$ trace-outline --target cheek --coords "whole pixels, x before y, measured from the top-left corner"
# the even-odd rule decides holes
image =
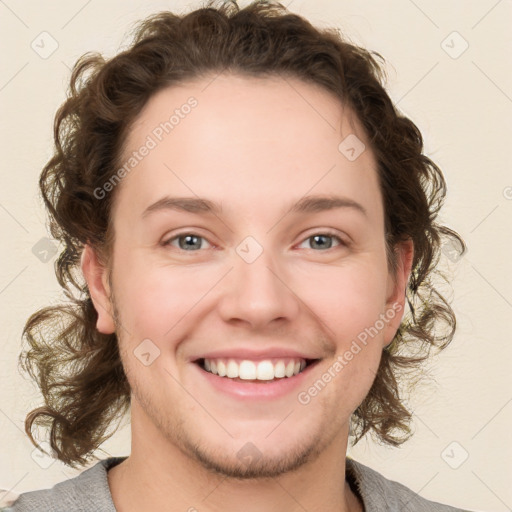
[[[209,300],[208,293],[216,287],[216,294],[222,293],[219,277],[224,271],[218,267],[210,268],[191,265],[161,265],[149,264],[146,259],[135,255],[118,263],[118,278],[115,283],[116,299],[124,327],[138,337],[169,341],[169,337],[176,338],[202,310],[214,307]],[[317,265],[297,266],[283,277],[293,292],[307,307],[303,314],[309,309],[326,325],[326,331],[344,344],[375,323],[384,307],[386,292],[385,267],[380,260],[369,256],[351,260],[341,265]]]
[[[115,287],[116,295],[116,301],[120,310],[124,327],[139,338],[144,337],[152,339],[156,342],[176,336],[190,318],[194,317],[194,309],[205,295],[215,284],[218,280],[218,275],[214,272],[205,272],[199,273],[197,268],[189,267],[157,266],[134,262],[124,268],[118,267],[119,275],[124,277],[118,279]]]
[[[385,267],[369,260],[358,264],[320,269],[306,278],[302,275],[297,282],[297,294],[324,323],[328,332],[335,335],[340,342],[345,343],[365,329],[374,325],[384,310],[386,293]]]

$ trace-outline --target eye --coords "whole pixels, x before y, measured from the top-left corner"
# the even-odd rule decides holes
[[[317,233],[306,238],[302,243],[313,240],[312,245],[311,243],[312,248],[319,248],[323,250],[327,250],[332,248],[332,239],[336,239],[339,243],[338,246],[343,246],[347,245],[340,237],[332,233],[326,232],[320,232],[322,233]],[[331,241],[328,240],[331,239]]]
[[[170,239],[163,243],[164,246],[170,246],[177,247],[171,242],[178,241],[178,249],[190,252],[198,252],[194,249],[202,249],[202,240],[206,241],[206,238],[200,236],[193,233],[182,233]]]
[[[211,247],[211,245],[206,239],[206,238],[191,232],[190,232],[177,235],[162,243],[163,246],[171,246],[183,251],[192,252],[198,252],[197,250],[205,248],[203,245],[202,241],[206,241]],[[321,249],[321,253],[334,247],[332,241],[334,239],[338,241],[338,246],[345,246],[347,245],[341,237],[329,232],[320,232],[306,238],[300,245],[312,240],[311,247],[313,249]],[[178,243],[177,247],[174,242]]]

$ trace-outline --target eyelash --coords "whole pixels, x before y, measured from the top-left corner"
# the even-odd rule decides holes
[[[336,248],[337,247],[347,247],[350,245],[338,235],[328,230],[326,231],[320,231],[311,235],[310,235],[302,240],[299,245],[308,240],[316,236],[322,235],[328,237],[336,239],[340,245],[333,247],[323,250],[316,251],[313,249],[309,249],[318,252],[327,252]],[[185,236],[192,236],[196,237],[200,239],[207,240],[206,238],[193,232],[185,232],[178,234],[166,241],[161,244],[166,247],[171,246],[171,242]],[[200,252],[200,250],[195,250],[187,251],[176,247],[172,247],[182,252]]]

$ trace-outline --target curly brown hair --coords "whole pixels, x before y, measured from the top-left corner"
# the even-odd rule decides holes
[[[406,293],[408,309],[391,344],[383,351],[379,369],[368,395],[352,415],[351,434],[353,446],[369,431],[384,443],[397,446],[410,437],[412,415],[401,399],[401,372],[414,376],[433,348],[441,350],[452,340],[455,329],[455,314],[433,284],[444,239],[464,253],[465,244],[456,232],[435,222],[447,191],[441,170],[423,152],[423,139],[416,125],[397,110],[384,88],[383,57],[351,43],[336,29],[320,29],[278,4],[255,2],[242,9],[227,2],[217,7],[214,0],[181,17],[165,10],[138,22],[130,47],[107,61],[97,52],[86,53],[76,62],[71,75],[68,97],[57,111],[54,122],[55,152],[42,171],[39,185],[49,215],[50,234],[64,245],[54,268],[67,300],[63,304],[46,307],[34,313],[27,321],[23,334],[30,348],[20,354],[20,365],[39,385],[45,405],[30,411],[25,420],[25,432],[36,446],[32,433],[33,424],[50,430],[50,445],[59,459],[71,467],[85,465],[94,451],[117,430],[108,431],[115,421],[121,421],[130,407],[130,389],[121,362],[116,334],[105,335],[96,330],[97,314],[80,270],[81,253],[86,243],[92,246],[108,269],[113,241],[111,211],[116,189],[100,198],[96,192],[120,168],[123,145],[133,121],[152,96],[161,89],[228,70],[241,76],[291,76],[323,87],[355,112],[366,132],[376,159],[385,213],[385,230],[390,268],[396,269],[395,246],[408,238],[414,242],[413,266]]]

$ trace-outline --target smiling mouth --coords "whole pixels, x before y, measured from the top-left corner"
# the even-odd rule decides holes
[[[257,361],[247,360],[249,359],[239,360],[222,358],[214,359],[202,358],[195,361],[202,370],[217,376],[241,382],[271,382],[283,379],[291,378],[301,373],[307,368],[317,363],[320,359],[284,358],[266,359]]]

